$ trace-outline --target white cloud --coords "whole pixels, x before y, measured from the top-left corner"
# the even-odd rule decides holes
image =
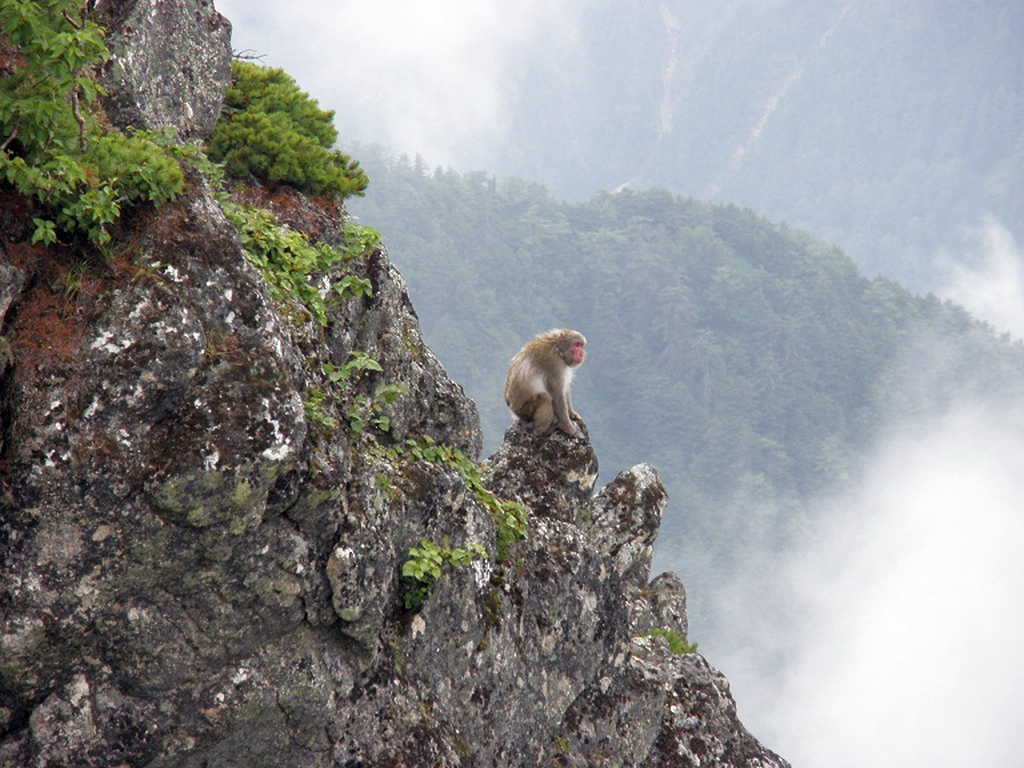
[[[967,765],[1007,768],[1024,764],[1024,579],[1024,415],[964,406],[928,427],[894,437],[870,466],[864,487],[841,510],[814,546],[793,559],[781,581],[797,607],[786,637],[776,638],[788,660],[762,701],[771,700],[771,715],[763,711],[765,739],[800,768],[840,768],[869,765],[879,768],[952,768]]]
[[[739,578],[729,594],[735,602],[725,615],[736,638],[719,660],[727,674],[739,670],[734,683],[741,715],[756,734],[799,768],[959,768],[964,765],[1009,768],[1024,765],[1024,507],[1024,402],[1013,406],[964,401],[928,418],[892,426],[882,438],[857,490],[817,511],[813,533],[769,567],[755,557],[770,578]],[[944,254],[945,287],[939,294],[967,307],[974,315],[1018,337],[1024,336],[1024,274],[1021,255],[1007,230],[990,219],[971,233],[966,250],[956,260]]]
[[[265,56],[264,63],[284,68],[326,108],[334,109],[342,142],[380,143],[394,150],[423,155],[430,164],[452,165],[462,170],[474,170],[502,141],[507,130],[503,104],[515,85],[528,48],[558,40],[559,45],[572,44],[576,1],[548,5],[538,0],[438,0],[428,3],[417,0],[302,0],[290,3],[243,0],[218,0],[217,9],[234,23],[233,44],[236,50],[250,48]]]
[[[965,248],[955,255],[948,252],[940,253],[937,264],[941,287],[936,293],[965,307],[976,317],[1019,339],[1024,338],[1024,256],[1014,241],[1012,234],[996,220],[988,218],[979,226],[969,231],[965,238]]]

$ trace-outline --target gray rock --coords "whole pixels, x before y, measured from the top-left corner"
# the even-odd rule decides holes
[[[24,286],[24,274],[12,264],[0,261],[0,328],[3,328],[5,316],[12,303],[20,294]],[[0,377],[2,377],[13,362],[13,357],[8,339],[0,334]],[[5,416],[0,409],[0,454],[3,450],[3,436],[6,432],[5,425]],[[0,486],[0,494],[4,487]]]
[[[565,729],[558,738],[565,754],[573,756],[577,764],[592,766],[644,766],[648,768],[697,768],[701,766],[743,766],[751,768],[787,768],[788,763],[759,744],[740,723],[726,679],[698,654],[673,655],[659,638],[638,638],[629,646],[628,659],[620,674],[588,689],[572,706],[565,716]]]
[[[231,24],[215,10],[212,0],[105,0],[98,6],[99,22],[108,29],[106,43],[112,54],[102,77],[107,92],[103,102],[110,120],[120,128],[134,127],[144,129],[175,128],[180,141],[204,140],[210,136],[219,116],[225,92],[231,78]]]
[[[577,519],[577,515],[587,512],[588,508],[583,503],[590,499],[599,472],[598,461],[587,435],[585,426],[581,426],[584,438],[572,438],[557,431],[546,437],[538,437],[520,422],[516,422],[507,431],[502,446],[487,461],[487,479],[490,486],[498,495],[517,500],[528,506],[534,514],[571,523],[585,522]]]
[[[600,550],[613,561],[616,572],[627,581],[645,587],[648,578],[653,551],[653,544],[658,534],[663,510],[667,503],[667,493],[655,468],[648,465],[639,465],[621,474],[598,494],[593,503],[593,531]]]
[[[784,765],[741,728],[725,680],[696,655],[673,656],[652,627],[686,634],[685,592],[672,574],[649,581],[651,551],[666,499],[657,471],[645,464],[627,470],[595,494],[597,459],[587,438],[539,437],[514,426],[486,467],[491,489],[528,505],[528,536],[499,553],[496,520],[454,463],[422,460],[387,449],[424,434],[476,456],[481,442],[476,408],[425,347],[403,282],[383,251],[342,267],[372,280],[374,296],[337,300],[326,328],[286,319],[242,254],[238,236],[200,178],[191,173],[185,195],[135,223],[136,263],[98,275],[94,301],[67,314],[64,346],[40,346],[38,338],[55,320],[34,309],[60,281],[12,278],[2,332],[14,357],[0,384],[5,446],[0,583],[6,598],[0,637],[0,759],[15,768],[68,765],[229,766]],[[323,364],[342,365],[353,350],[368,351],[384,368],[364,383],[399,382],[410,392],[393,405],[391,432],[371,439],[340,426],[328,433],[308,420],[305,405],[313,388],[329,388]],[[452,550],[479,544],[489,554],[460,567],[446,566],[421,605],[409,611],[403,597],[418,584],[401,573],[411,548],[425,539]],[[279,194],[276,199],[311,235],[338,242],[341,210]],[[21,274],[0,259],[0,274]]]
[[[0,325],[2,325],[5,316],[11,304],[24,287],[24,277],[22,272],[13,265],[8,263],[0,263]]]

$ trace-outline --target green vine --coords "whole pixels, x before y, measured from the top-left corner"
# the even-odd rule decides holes
[[[642,637],[660,637],[666,640],[672,653],[677,655],[682,654],[695,653],[698,647],[698,643],[689,643],[686,637],[670,629],[660,627],[651,629],[639,634]]]
[[[385,433],[390,431],[390,419],[385,412],[385,407],[391,405],[402,395],[407,393],[408,389],[402,385],[382,383],[376,387],[372,395],[358,394],[346,402],[344,397],[337,398],[342,402],[346,419],[351,430],[357,435],[363,433],[369,425]],[[352,351],[348,362],[341,366],[326,364],[323,367],[329,381],[334,384],[353,383],[374,372],[384,372],[380,363],[362,351]]]
[[[404,596],[405,608],[411,610],[419,607],[431,595],[435,583],[440,577],[445,567],[462,567],[479,558],[487,559],[487,552],[480,544],[472,543],[465,548],[451,548],[439,545],[427,539],[422,539],[418,547],[410,548],[408,558],[402,568],[402,576],[417,580],[418,586],[406,592]]]
[[[328,436],[336,430],[339,424],[337,419],[327,414],[325,410],[325,405],[329,397],[326,392],[317,387],[310,387],[307,391],[304,405],[307,421],[320,428],[323,433]]]
[[[358,436],[371,427],[384,433],[390,432],[391,423],[385,409],[409,391],[403,385],[392,383],[380,383],[370,395],[354,392],[354,387],[361,379],[374,373],[383,372],[383,368],[378,361],[361,351],[353,351],[345,364],[337,366],[329,363],[322,365],[328,382],[332,387],[329,393],[317,387],[309,387],[305,403],[307,419],[328,434],[333,433],[339,425],[338,419],[326,413],[328,403],[340,408],[352,433]]]
[[[512,500],[500,498],[485,486],[479,466],[467,457],[457,448],[436,442],[428,437],[406,439],[404,450],[412,458],[437,464],[456,470],[479,502],[494,515],[497,528],[496,537],[497,555],[499,562],[505,562],[510,558],[512,544],[526,538],[528,525],[527,512],[524,506]]]

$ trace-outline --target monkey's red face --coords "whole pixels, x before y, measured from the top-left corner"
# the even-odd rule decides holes
[[[575,340],[571,346],[571,353],[573,361],[572,365],[579,365],[584,361],[585,355],[584,347],[585,342],[581,340]]]

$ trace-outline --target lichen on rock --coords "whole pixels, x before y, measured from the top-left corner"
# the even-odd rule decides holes
[[[106,111],[116,126],[150,129],[173,127],[181,140],[206,139],[212,132],[219,116],[231,66],[231,24],[215,10],[212,0],[104,0],[98,7],[102,23],[109,29],[107,44],[112,54],[104,74]]]

